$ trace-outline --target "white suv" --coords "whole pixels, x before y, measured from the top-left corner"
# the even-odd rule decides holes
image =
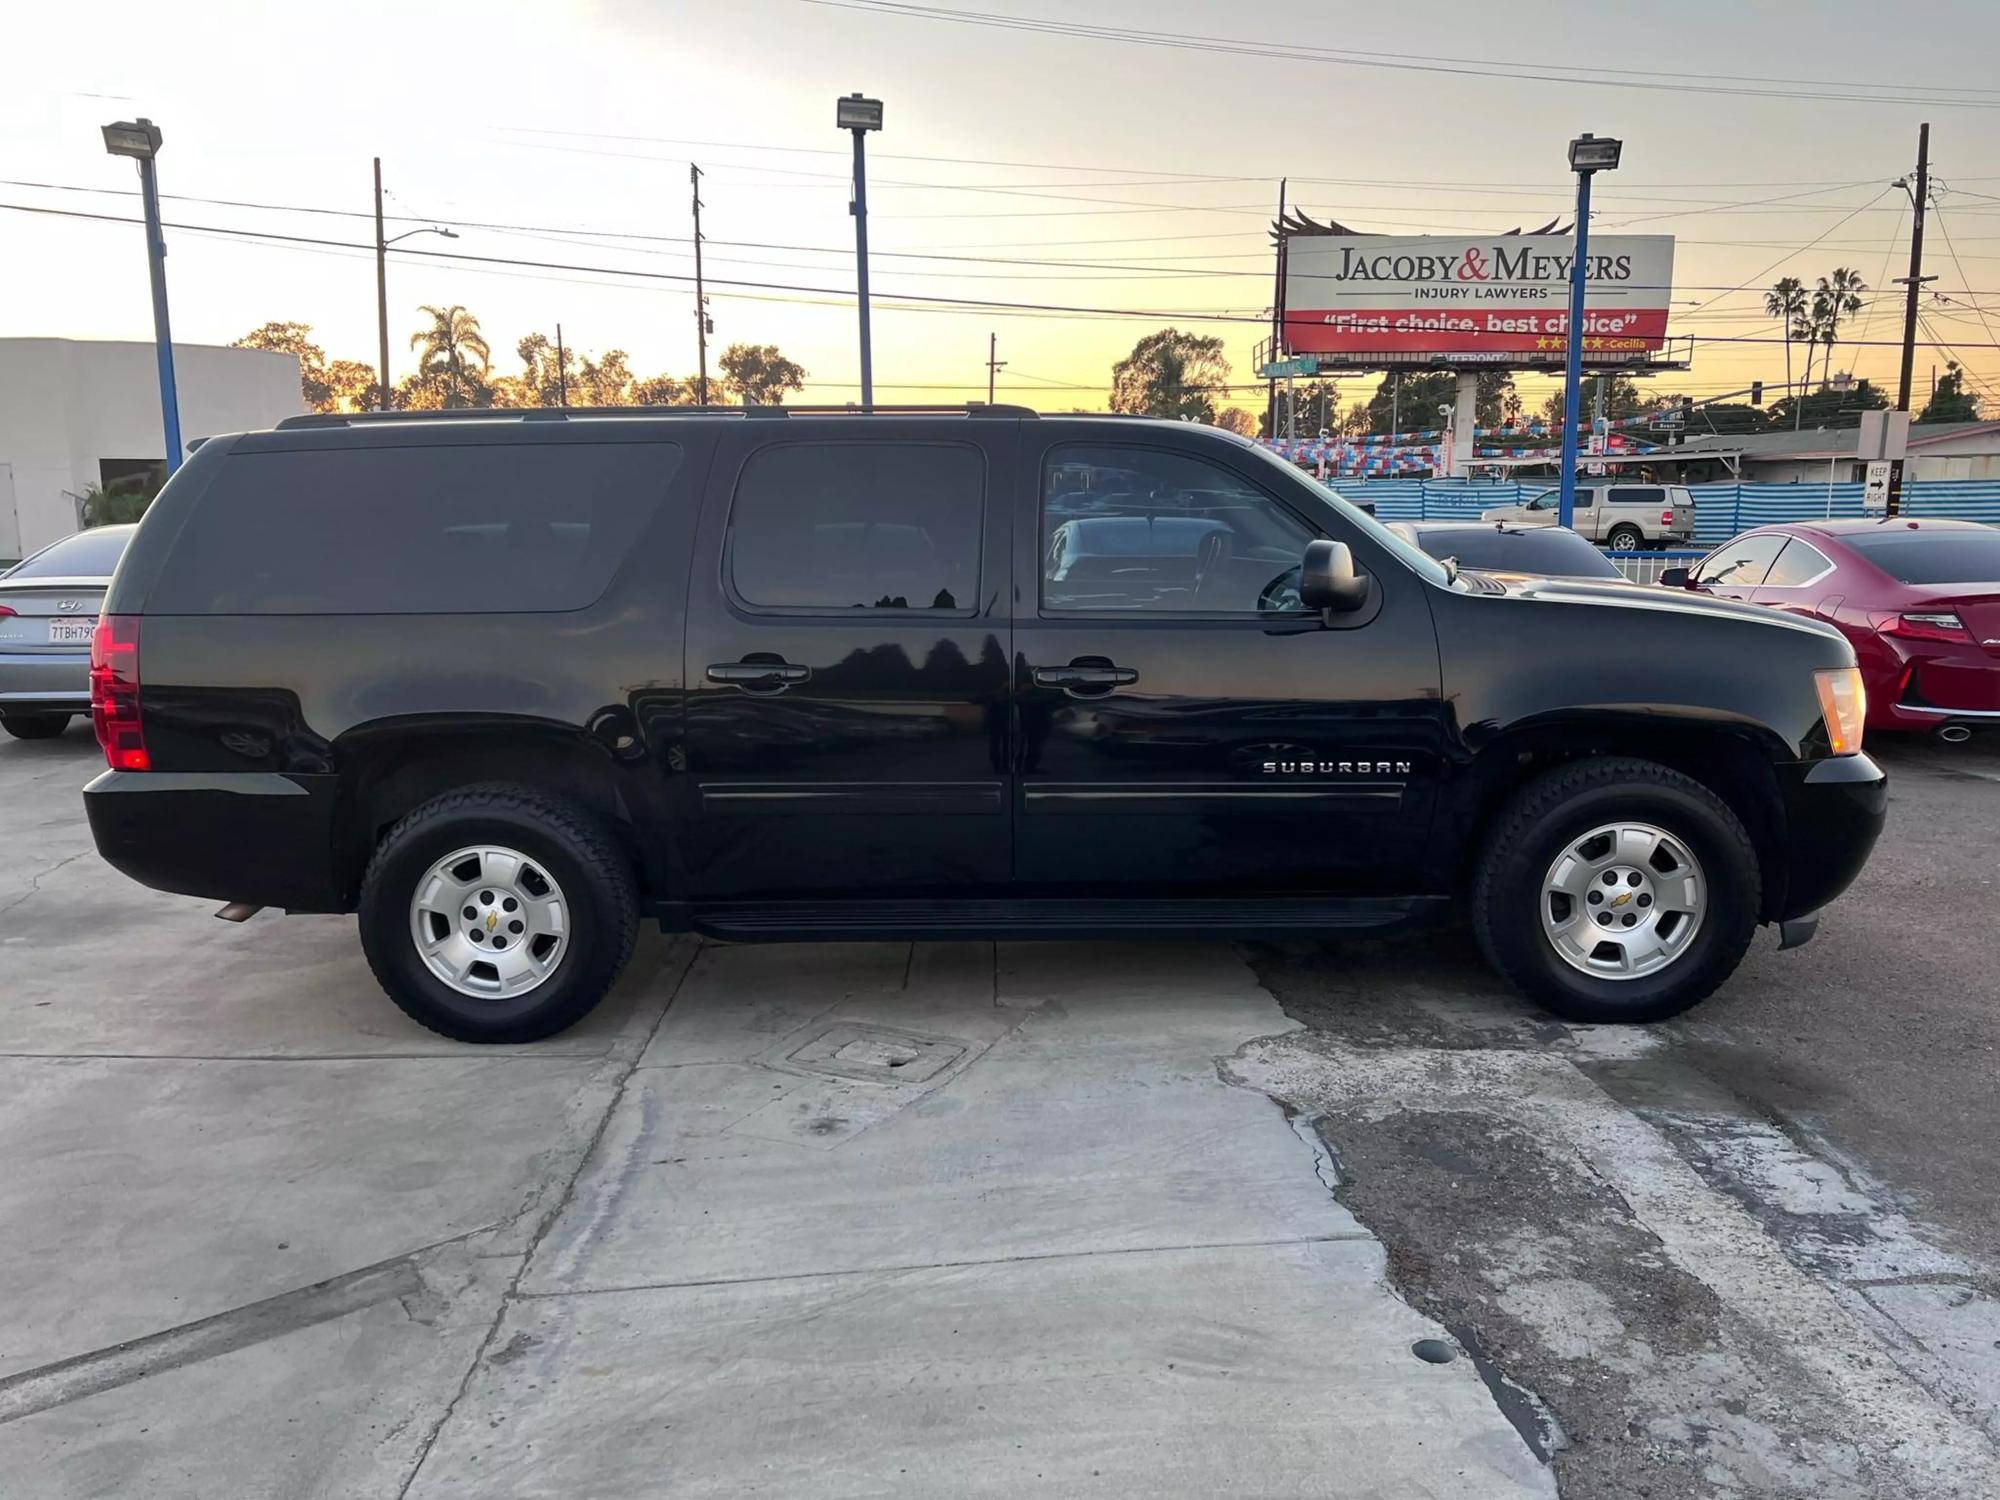
[[[1573,528],[1580,534],[1617,552],[1691,543],[1694,531],[1694,501],[1687,487],[1654,484],[1618,483],[1575,488]],[[1558,518],[1559,491],[1551,489],[1520,504],[1482,510],[1481,520],[1513,522],[1524,525],[1554,525]]]

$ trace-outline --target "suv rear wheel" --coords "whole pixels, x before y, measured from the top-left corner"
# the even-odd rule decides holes
[[[1611,531],[1607,541],[1608,549],[1616,551],[1636,551],[1644,548],[1644,534],[1637,526],[1626,523],[1615,526]]]
[[[497,785],[461,789],[421,805],[394,826],[379,847],[364,878],[359,903],[360,935],[369,964],[389,997],[419,1024],[456,1040],[485,1043],[526,1042],[558,1033],[586,1015],[617,980],[635,944],[638,902],[632,873],[611,835],[584,808],[522,788]]]
[[[18,715],[0,716],[0,728],[14,738],[25,740],[40,740],[58,737],[68,728],[71,715],[57,713],[53,714]]]
[[[1659,763],[1607,757],[1552,769],[1518,791],[1493,824],[1476,876],[1473,904],[1474,931],[1489,962],[1520,989],[1561,1018],[1582,1023],[1655,1021],[1680,1013],[1709,995],[1737,967],[1753,935],[1761,900],[1761,876],[1749,837],[1731,810],[1705,786]]]

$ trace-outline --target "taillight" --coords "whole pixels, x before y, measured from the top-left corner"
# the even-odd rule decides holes
[[[140,617],[129,615],[102,615],[93,636],[90,674],[92,720],[97,737],[111,769],[127,771],[150,770],[141,717],[139,657]]]
[[[1970,644],[1973,638],[1957,613],[1948,610],[1911,612],[1875,616],[1872,622],[1880,633],[1901,638],[1959,644]]]
[[[1660,520],[1662,526],[1671,526],[1674,522],[1674,512],[1670,509],[1666,509],[1662,511]]]
[[[9,618],[17,616],[17,611],[8,606],[0,605],[0,618]]]

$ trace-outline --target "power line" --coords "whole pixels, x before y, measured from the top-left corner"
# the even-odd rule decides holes
[[[1375,53],[1300,44],[1140,29],[1034,17],[953,10],[892,0],[802,0],[809,4],[901,19],[915,19],[1213,54],[1226,54],[1356,68],[1690,94],[1908,105],[1928,102],[1945,107],[2000,108],[1993,90],[1948,86],[1886,85],[1874,81],[1797,79],[1751,75],[1697,74],[1558,65],[1499,65],[1489,60],[1431,56],[1413,53]],[[1975,96],[1959,99],[1940,97],[1952,94]],[[1766,87],[1738,87],[1734,84],[1760,84]]]

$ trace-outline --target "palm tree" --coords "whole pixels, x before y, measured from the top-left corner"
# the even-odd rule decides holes
[[[1792,386],[1793,370],[1791,350],[1795,332],[1800,326],[1808,305],[1807,293],[1801,281],[1794,277],[1785,277],[1776,282],[1765,295],[1765,308],[1767,315],[1780,321],[1784,332],[1787,396],[1796,404],[1798,397]]]
[[[1823,381],[1830,381],[1832,356],[1840,321],[1845,316],[1858,313],[1864,305],[1860,294],[1869,288],[1856,271],[1845,267],[1836,269],[1831,278],[1820,278],[1813,299],[1812,313],[1826,351],[1823,357]]]
[[[419,310],[432,318],[432,326],[411,336],[410,347],[419,351],[419,374],[442,382],[444,389],[443,403],[447,408],[473,405],[472,357],[477,359],[476,374],[482,381],[490,369],[490,349],[480,332],[478,320],[459,304],[444,309],[424,304]]]

